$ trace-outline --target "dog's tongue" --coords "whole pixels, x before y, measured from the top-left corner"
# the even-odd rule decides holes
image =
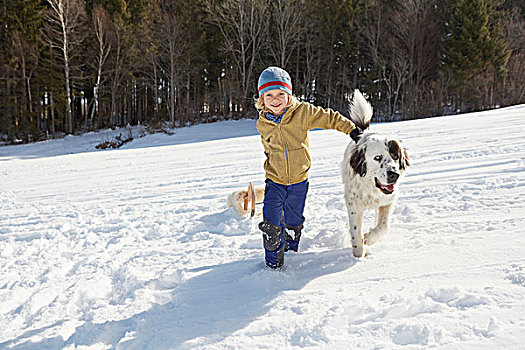
[[[385,185],[381,184],[381,186],[382,188],[387,190],[388,191],[393,191],[394,189],[394,184]]]

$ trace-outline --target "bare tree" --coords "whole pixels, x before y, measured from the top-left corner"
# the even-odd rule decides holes
[[[162,43],[162,24],[160,18],[160,7],[158,3],[151,2],[147,8],[148,16],[143,17],[140,22],[137,23],[139,35],[137,37],[138,52],[140,52],[138,59],[138,70],[143,78],[142,86],[148,91],[150,97],[149,100],[146,92],[142,97],[143,111],[146,112],[148,104],[151,102],[151,112],[150,119],[156,119],[159,109],[159,89],[158,89],[160,77],[159,69],[161,52],[163,48]]]
[[[325,65],[323,63],[319,42],[315,38],[319,35],[315,31],[315,26],[311,25],[311,21],[303,28],[305,32],[304,40],[302,40],[300,46],[296,47],[296,57],[297,57],[295,70],[297,75],[294,80],[294,90],[296,95],[301,95],[308,101],[313,102],[316,87],[315,84],[315,77]]]
[[[371,57],[373,64],[380,69],[381,78],[376,79],[376,82],[381,82],[385,84],[387,88],[386,92],[388,108],[388,113],[391,114],[393,109],[392,104],[393,88],[388,63],[389,55],[385,55],[385,49],[384,45],[388,40],[387,13],[386,6],[383,1],[379,1],[366,5],[363,12],[363,16],[358,17],[358,25],[366,47]]]
[[[402,98],[408,94],[406,102],[412,106],[403,105],[403,107],[415,107],[421,100],[421,95],[424,90],[422,85],[431,73],[437,74],[437,49],[439,41],[437,26],[435,15],[432,11],[435,7],[434,1],[424,0],[408,0],[397,3],[389,3],[385,1],[378,1],[366,7],[361,23],[361,32],[373,62],[379,68],[381,76],[377,81],[382,83],[386,86],[387,110],[389,118],[394,118],[403,102]]]
[[[304,16],[302,9],[304,8],[298,0],[277,0],[272,3],[273,10],[271,11],[272,15],[272,23],[275,24],[275,33],[272,33],[272,43],[268,47],[270,54],[274,59],[276,63],[282,67],[287,67],[290,59],[296,49],[300,43],[300,39],[304,31],[302,23]]]
[[[111,98],[110,111],[111,115],[110,120],[110,125],[121,124],[121,115],[117,110],[118,107],[117,100],[123,82],[126,76],[127,72],[126,64],[130,64],[132,48],[133,44],[132,44],[128,27],[124,20],[121,16],[117,16],[112,20],[111,41],[111,45],[113,49],[111,52],[111,75],[110,92]]]
[[[72,62],[75,56],[76,49],[80,46],[83,38],[80,32],[80,27],[84,24],[85,12],[84,2],[81,0],[46,0],[50,7],[45,16],[47,24],[45,32],[46,41],[54,48],[60,51],[64,71],[66,99],[66,118],[68,125],[67,133],[73,134],[73,117],[71,103],[72,98],[71,77]]]
[[[302,18],[298,25],[300,26],[298,35],[293,37],[298,41],[293,45],[294,49],[291,53],[295,64],[294,93],[307,101],[314,102],[319,77],[327,73],[326,57],[323,57],[326,52],[324,48],[326,45],[326,40],[320,40],[320,38],[325,38],[317,21],[315,2],[310,1],[300,2],[300,10],[295,9],[292,11],[300,11]]]
[[[224,45],[223,50],[230,54],[237,69],[240,86],[243,113],[247,112],[248,101],[251,101],[250,92],[252,89],[255,77],[258,73],[255,70],[267,33],[269,20],[267,7],[269,3],[265,0],[225,0],[218,3],[212,0],[205,0],[205,5],[210,18],[211,22],[217,25],[224,37]]]
[[[27,106],[29,113],[29,117],[32,122],[33,115],[33,101],[31,84],[31,80],[35,71],[39,65],[38,48],[36,44],[30,44],[19,31],[14,31],[12,37],[12,47],[17,60],[18,60],[21,73],[25,85],[24,92],[24,97],[27,102]]]
[[[170,0],[162,0],[160,3],[161,35],[161,47],[164,51],[159,62],[163,72],[167,79],[168,85],[168,109],[171,126],[175,126],[176,105],[177,101],[176,96],[179,86],[177,68],[181,63],[181,58],[185,52],[189,44],[185,34],[185,29],[183,25],[183,21],[178,14],[176,4]]]
[[[96,37],[97,52],[96,55],[96,76],[95,80],[93,104],[90,117],[90,127],[93,128],[94,119],[95,113],[98,109],[99,103],[99,92],[102,81],[103,67],[111,50],[111,44],[108,37],[110,19],[105,9],[101,5],[96,5],[93,10],[92,15],[92,24],[94,29],[94,33]],[[99,119],[100,121],[100,114]]]
[[[517,104],[525,102],[525,84],[522,83],[525,81],[525,17],[519,13],[518,7],[514,7],[508,13],[504,20],[505,22],[505,37],[511,51],[511,55],[507,64],[508,74],[504,77],[503,98],[505,104]]]
[[[392,35],[392,70],[395,77],[395,88],[394,109],[398,105],[399,99],[404,96],[405,100],[403,105],[405,112],[417,113],[416,109],[420,108],[423,101],[423,94],[427,91],[424,85],[431,75],[436,75],[439,67],[437,58],[438,54],[439,40],[438,25],[435,10],[435,3],[431,0],[405,0],[389,17],[389,31]]]

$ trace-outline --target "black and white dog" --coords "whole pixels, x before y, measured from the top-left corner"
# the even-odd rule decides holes
[[[342,176],[344,184],[345,202],[348,212],[349,228],[354,256],[361,257],[366,255],[366,246],[373,244],[389,231],[390,218],[399,193],[398,187],[406,167],[410,165],[406,151],[401,140],[388,135],[368,131],[373,112],[372,107],[359,90],[355,90],[350,107],[350,118],[363,132],[355,141],[350,142],[346,149],[342,166]],[[376,220],[375,227],[371,228],[363,236],[362,227],[363,215],[366,210],[376,210]]]

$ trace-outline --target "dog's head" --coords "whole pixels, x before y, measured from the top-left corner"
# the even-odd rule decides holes
[[[387,196],[394,193],[399,180],[403,175],[406,167],[410,165],[409,158],[401,140],[378,134],[366,132],[355,146],[350,158],[350,166],[357,175],[370,182],[378,191]]]

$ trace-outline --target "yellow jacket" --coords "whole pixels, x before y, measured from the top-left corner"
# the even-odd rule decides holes
[[[260,111],[257,126],[267,158],[264,164],[267,179],[279,184],[288,185],[298,183],[307,179],[309,170],[311,166],[311,158],[309,152],[309,144],[308,131],[315,128],[328,129],[334,129],[348,134],[356,127],[351,121],[332,109],[318,107],[306,102],[300,102],[294,98],[294,102],[283,116],[279,125],[266,118],[264,111]]]

